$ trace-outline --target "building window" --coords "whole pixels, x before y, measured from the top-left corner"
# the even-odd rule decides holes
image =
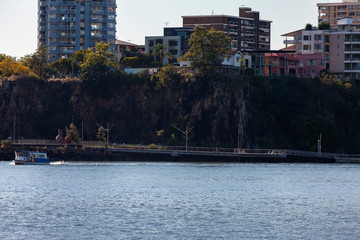
[[[303,45],[303,50],[311,50],[311,45]]]
[[[315,40],[322,40],[322,36],[320,35],[316,35],[314,36]]]
[[[169,46],[178,46],[178,41],[170,40],[169,42]]]
[[[304,41],[308,41],[311,40],[311,36],[309,35],[304,35],[303,38]]]

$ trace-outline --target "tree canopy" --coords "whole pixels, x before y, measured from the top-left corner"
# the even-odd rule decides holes
[[[196,27],[189,41],[190,49],[184,56],[181,60],[185,61],[189,61],[191,67],[197,70],[204,75],[216,73],[225,58],[230,56],[231,52],[231,39],[225,35],[225,33],[221,31],[216,31],[212,29],[208,31],[203,27]]]
[[[81,68],[80,79],[83,81],[100,81],[116,66],[115,55],[110,52],[110,45],[103,42],[97,44],[93,50],[88,49],[80,54],[76,55],[75,58],[84,59],[80,63],[80,70]]]

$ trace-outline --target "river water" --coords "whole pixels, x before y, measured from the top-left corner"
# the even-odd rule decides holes
[[[90,162],[78,163],[74,162],[53,164],[49,166],[16,166],[6,162],[0,162],[0,239],[168,239],[333,239],[360,239],[360,165],[294,164],[194,164],[172,163],[98,163]]]

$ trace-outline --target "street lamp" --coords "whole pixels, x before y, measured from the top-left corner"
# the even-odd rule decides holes
[[[186,153],[188,150],[188,135],[193,129],[193,127],[189,129],[187,125],[186,128],[186,130],[184,131],[178,128],[174,125],[172,126],[186,136]]]

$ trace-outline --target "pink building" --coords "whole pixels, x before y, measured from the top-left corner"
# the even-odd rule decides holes
[[[320,76],[322,70],[326,70],[326,58],[325,54],[320,53],[312,54],[294,54],[284,53],[278,52],[280,53],[265,53],[265,76],[291,76],[312,78]]]

